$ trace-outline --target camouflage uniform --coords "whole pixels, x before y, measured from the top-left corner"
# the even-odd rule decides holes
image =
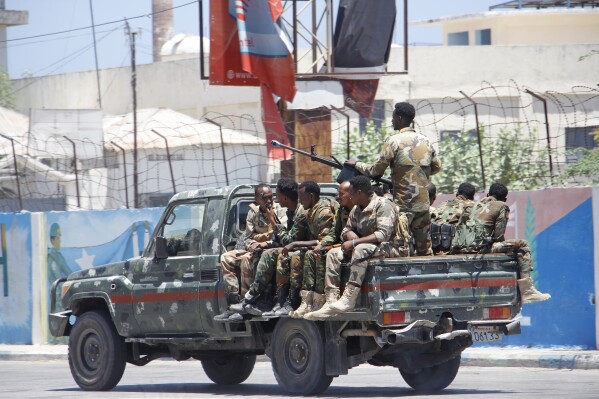
[[[432,251],[429,231],[430,227],[430,215],[429,210],[430,202],[427,187],[431,175],[437,173],[441,168],[441,164],[429,139],[425,136],[416,132],[412,127],[402,128],[398,133],[387,138],[383,144],[379,160],[372,164],[357,162],[356,169],[361,173],[368,176],[382,176],[386,169],[391,165],[391,177],[393,182],[394,200],[399,207],[400,212],[405,212],[416,243],[416,250],[419,255],[432,255]]]
[[[268,222],[266,216],[262,213],[257,205],[252,204],[248,213],[246,221],[246,228],[243,234],[243,249],[236,249],[226,252],[221,255],[221,267],[226,291],[229,296],[244,295],[248,290],[250,285],[254,279],[254,275],[252,263],[252,253],[249,252],[249,246],[256,242],[267,242],[269,247],[278,245],[273,240],[273,228]],[[275,203],[273,206],[278,219],[282,223],[287,223],[287,218],[285,210]],[[237,270],[240,270],[240,282],[238,281]]]
[[[282,248],[265,249],[258,263],[253,281],[250,286],[251,291],[255,293],[261,293],[265,292],[275,273],[279,255]],[[288,240],[292,239],[294,235],[298,236],[302,233],[297,226],[305,224],[305,212],[301,204],[298,204],[294,212],[292,219],[287,219],[286,226],[282,223],[275,226],[272,230],[276,231],[275,238],[278,245],[286,245]]]
[[[305,290],[313,291],[316,283],[318,279],[317,275],[322,276],[319,293],[323,293],[323,288],[325,265],[321,262],[316,262],[312,250],[305,250],[303,249],[289,253],[287,259],[281,256],[277,265],[277,278],[276,276],[277,287],[289,282],[292,289],[300,287]],[[305,241],[320,240],[328,235],[333,223],[334,215],[339,206],[335,200],[327,198],[320,198],[318,202],[311,208],[306,211],[304,220],[302,225],[298,225],[295,234],[299,237],[296,241]]]
[[[510,210],[506,203],[499,201],[492,196],[488,196],[475,203],[472,208],[471,213],[471,218],[479,225],[483,226],[485,234],[485,237],[492,237],[494,242],[498,242],[506,240],[504,236],[509,217]]]
[[[431,221],[434,223],[442,223],[457,224],[461,216],[466,213],[471,214],[471,209],[475,202],[466,198],[462,195],[458,195],[454,198],[443,202],[431,212]]]
[[[404,246],[403,241],[399,239],[396,231],[397,219],[397,210],[392,202],[373,194],[372,201],[363,209],[356,205],[350,212],[347,223],[341,234],[352,231],[360,237],[365,237],[374,233],[380,244],[357,244],[352,253],[350,265],[350,281],[359,286],[361,285],[366,271],[368,260],[376,256],[389,257],[397,257],[403,255],[396,249]],[[344,258],[344,254],[341,248],[337,247],[330,250],[327,255],[325,284],[326,288],[338,288],[340,284],[340,277],[341,264]]]

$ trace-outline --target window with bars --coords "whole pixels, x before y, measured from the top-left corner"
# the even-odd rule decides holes
[[[585,127],[570,127],[565,129],[566,139],[566,161],[569,163],[574,163],[583,157],[583,152],[579,149],[592,149],[598,146],[594,138],[594,134],[599,128],[599,126],[587,126]]]

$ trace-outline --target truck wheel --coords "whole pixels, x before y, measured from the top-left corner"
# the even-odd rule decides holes
[[[443,389],[450,385],[456,376],[460,366],[461,356],[458,356],[441,364],[421,369],[418,373],[411,373],[400,371],[402,376],[408,385],[417,391],[422,392],[427,392],[438,391]]]
[[[203,359],[201,361],[204,371],[211,381],[220,385],[233,385],[242,383],[249,377],[253,370],[256,360],[256,356],[248,354],[226,354],[218,357]]]
[[[126,346],[123,338],[119,336],[110,318],[105,312],[97,311],[89,311],[81,315],[77,320],[70,333],[68,355],[69,364],[72,376],[81,389],[89,391],[96,391],[109,390],[118,384],[124,372],[126,364]]]
[[[290,394],[305,395],[319,394],[326,390],[332,382],[333,376],[326,376],[325,367],[324,341],[322,332],[315,322],[301,319],[286,318],[279,321],[273,333],[272,350],[272,366],[276,380],[281,387]]]

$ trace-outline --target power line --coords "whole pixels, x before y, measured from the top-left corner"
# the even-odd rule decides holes
[[[50,36],[54,35],[67,33],[89,29],[93,27],[98,27],[118,23],[122,23],[123,19],[115,20],[114,21],[106,22],[94,25],[77,28],[55,32],[24,37],[4,40],[0,40],[0,43],[5,43],[36,38]],[[150,16],[164,12],[187,6],[198,2],[200,0],[196,0],[177,6],[152,13],[152,12],[140,15],[133,17],[125,18],[128,20],[132,20]]]

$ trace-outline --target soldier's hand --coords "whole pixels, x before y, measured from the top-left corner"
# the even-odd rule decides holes
[[[344,166],[351,167],[351,168],[355,168],[356,162],[355,160],[347,160],[344,162]]]
[[[249,252],[253,253],[257,248],[261,247],[261,244],[264,244],[259,242],[255,242],[251,244],[250,243]]]
[[[272,207],[267,208],[266,213],[266,217],[270,225],[273,225],[277,224],[275,211],[274,208],[275,207],[270,206]]]
[[[350,253],[352,252],[354,248],[352,240],[348,240],[350,241],[345,241],[341,246],[343,252],[346,253]]]
[[[294,243],[290,243],[283,247],[281,251],[281,255],[285,257],[288,257],[288,253],[293,250],[295,246]]]

